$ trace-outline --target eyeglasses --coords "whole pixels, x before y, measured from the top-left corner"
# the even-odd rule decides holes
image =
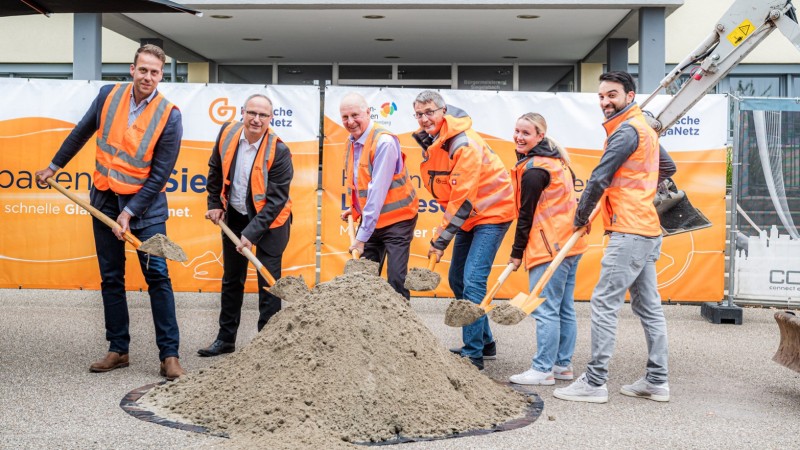
[[[422,112],[423,113],[416,112],[412,114],[416,119],[420,119],[424,116],[422,115],[429,117],[427,118],[432,118],[435,114],[438,111],[444,109],[444,107],[443,107],[432,110],[430,110]]]
[[[255,111],[251,111],[247,110],[249,111],[245,111],[245,113],[248,117],[252,119],[259,118],[259,119],[264,120],[270,117],[270,114],[266,113],[259,113]]]

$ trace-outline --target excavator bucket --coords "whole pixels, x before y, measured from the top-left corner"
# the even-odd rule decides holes
[[[686,195],[685,191],[678,190],[673,181],[668,178],[659,185],[654,203],[659,216],[664,235],[668,236],[710,227],[712,224],[701,212],[693,206]]]
[[[779,327],[780,333],[780,343],[778,349],[772,360],[786,367],[795,371],[800,372],[800,319],[792,312],[784,311],[786,312],[776,312],[774,317]]]

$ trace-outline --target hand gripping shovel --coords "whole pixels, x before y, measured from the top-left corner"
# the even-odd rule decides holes
[[[406,289],[417,291],[427,291],[435,289],[438,285],[441,278],[439,274],[433,271],[433,269],[436,264],[436,254],[430,254],[427,268],[412,268],[408,271],[404,285]]]
[[[138,238],[128,231],[123,234],[124,239],[131,244],[139,251],[179,262],[183,262],[187,260],[187,256],[180,246],[179,246],[162,234],[157,234],[142,243]],[[121,226],[115,221],[97,209],[62,186],[50,177],[45,181],[54,188],[87,211],[94,217],[113,229],[117,229]]]
[[[269,272],[248,248],[242,247],[242,253],[256,268],[258,272],[266,281],[270,289],[264,288],[270,292],[283,300],[292,301],[298,299],[298,294],[303,295],[308,294],[308,289],[301,277],[283,277],[277,282]],[[241,245],[241,241],[224,222],[223,220],[219,220],[218,225],[228,237],[237,247]]]
[[[514,263],[509,263],[483,299],[481,303],[477,305],[467,300],[454,300],[448,307],[445,313],[444,323],[449,326],[456,327],[461,327],[466,326],[476,321],[494,308],[491,302],[499,289],[514,269]]]
[[[586,232],[586,225],[575,231],[547,268],[529,295],[523,293],[519,293],[506,304],[497,307],[490,314],[490,318],[495,322],[504,325],[515,325],[519,323],[547,299],[538,297],[555,271],[581,236]],[[604,202],[605,195],[600,200],[590,216],[589,223],[591,223],[598,213],[600,209],[600,205]]]
[[[377,262],[366,259],[361,259],[358,251],[355,249],[351,252],[352,258],[346,262],[344,272],[346,274],[351,274],[361,272],[367,272],[374,275],[378,275],[379,265]],[[355,236],[354,225],[352,215],[348,216],[348,226],[347,231],[350,239],[351,245],[355,242]]]

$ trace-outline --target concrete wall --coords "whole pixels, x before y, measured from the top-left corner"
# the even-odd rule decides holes
[[[696,48],[705,37],[712,32],[717,22],[732,4],[734,0],[685,0],[684,5],[679,8],[666,19],[666,64],[676,64]],[[800,63],[800,52],[783,35],[780,31],[776,30],[744,60],[742,64],[769,64]],[[629,63],[638,64],[638,43],[629,48]]]
[[[35,15],[0,18],[0,63],[73,63],[73,14],[54,14],[49,18],[43,15]],[[132,63],[135,52],[139,46],[136,42],[104,28],[102,28],[102,58],[104,63]]]

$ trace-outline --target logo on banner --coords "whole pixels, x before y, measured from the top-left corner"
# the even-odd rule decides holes
[[[228,104],[228,98],[222,97],[214,100],[209,107],[209,116],[213,122],[219,125],[234,119],[236,114],[236,107]]]
[[[384,118],[388,117],[393,114],[397,111],[397,107],[395,103],[393,102],[387,102],[382,104],[380,109],[380,113]]]

